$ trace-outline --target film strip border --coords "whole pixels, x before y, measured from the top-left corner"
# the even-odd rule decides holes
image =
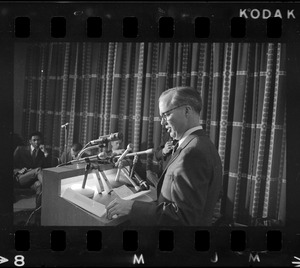
[[[137,2],[114,1],[112,2],[92,2],[80,3],[72,2],[68,3],[64,2],[52,3],[46,2],[41,5],[37,3],[23,4],[9,4],[3,5],[0,15],[1,21],[0,29],[3,38],[10,37],[17,41],[24,40],[37,41],[37,40],[50,41],[76,40],[103,41],[134,41],[138,42],[157,41],[192,41],[196,42],[209,41],[217,42],[227,40],[239,42],[245,42],[255,40],[281,42],[290,38],[296,39],[300,38],[300,26],[297,19],[300,15],[295,4],[289,3],[239,2],[229,3],[231,2],[213,3],[197,1],[182,2],[178,1],[163,2],[135,1]]]
[[[178,22],[172,17],[160,17],[153,28],[157,28],[156,36],[160,38],[171,39],[177,35],[177,27],[175,27]],[[139,21],[137,17],[131,16],[133,17],[125,17],[120,19],[122,32],[120,37],[124,38],[133,39],[144,36],[141,30]],[[193,37],[202,39],[211,37],[211,20],[207,17],[195,17],[193,24]],[[50,21],[48,31],[51,38],[67,38],[67,19],[64,17],[52,17]],[[91,38],[101,38],[103,35],[103,22],[101,17],[88,17],[85,22],[85,29],[86,29],[84,37]],[[229,30],[230,37],[238,39],[247,37],[247,19],[244,17],[233,17],[230,21]],[[31,21],[30,17],[17,17],[14,21],[14,33],[16,38],[30,38],[31,34]],[[265,29],[265,38],[280,38],[282,35],[282,18],[278,17],[272,17],[267,19],[266,18]],[[105,27],[110,27],[110,24]],[[259,10],[255,13],[258,14]]]
[[[115,229],[108,228],[101,230],[96,228],[88,230],[82,229],[73,229],[55,228],[41,232],[30,232],[30,230],[20,230],[2,237],[4,242],[11,245],[12,250],[7,258],[13,260],[15,256],[19,256],[17,260],[26,262],[27,266],[31,264],[49,265],[53,264],[71,266],[76,263],[81,263],[80,258],[84,259],[85,265],[97,264],[102,265],[116,264],[129,265],[135,264],[156,265],[166,265],[176,266],[180,265],[189,266],[203,266],[211,264],[232,265],[250,265],[254,264],[268,266],[282,266],[291,265],[294,257],[293,251],[300,247],[300,237],[296,237],[292,242],[287,240],[288,233],[281,230],[255,229],[251,228],[246,230],[226,228],[212,231],[203,229],[186,229],[182,231],[177,228],[173,229],[169,228],[156,229],[150,228],[125,229],[121,228]],[[41,260],[42,255],[45,259]]]
[[[259,237],[259,243],[255,243],[251,248],[260,251],[282,251],[282,234],[280,230],[265,230],[265,236]],[[157,232],[157,249],[161,251],[173,251],[176,246],[186,244],[181,240],[187,238],[176,239],[176,233],[172,230],[162,229]],[[237,252],[245,251],[247,244],[253,243],[253,238],[249,241],[249,236],[247,240],[247,232],[244,230],[230,230],[229,234],[227,247],[229,247],[231,251],[239,251]],[[138,230],[129,229],[121,231],[121,235],[118,239],[123,251],[138,251],[140,238]],[[189,237],[189,244],[197,251],[210,251],[210,232],[207,230],[195,230],[193,237]],[[87,251],[99,251],[103,248],[102,241],[103,237],[102,235],[103,231],[99,230],[90,230],[84,233],[86,239],[85,242]],[[53,251],[63,251],[66,249],[67,231],[63,230],[51,230],[49,238],[50,243],[49,248]],[[15,250],[20,251],[29,251],[31,242],[30,234],[30,230],[19,230],[14,233]]]

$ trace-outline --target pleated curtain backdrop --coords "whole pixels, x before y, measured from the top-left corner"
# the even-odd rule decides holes
[[[197,89],[203,100],[203,108],[201,114],[201,123],[218,149],[223,165],[223,196],[215,211],[225,215],[227,219],[246,225],[255,225],[261,217],[280,223],[285,222],[286,179],[286,104],[285,100],[286,80],[286,49],[285,44],[263,43],[79,43],[46,43],[32,44],[27,52],[23,127],[23,136],[27,137],[31,131],[38,130],[44,132],[46,148],[52,149],[53,156],[59,156],[63,151],[65,142],[63,124],[69,122],[67,144],[69,148],[74,140],[85,144],[89,141],[110,133],[122,132],[124,136],[124,147],[131,141],[136,151],[159,147],[165,130],[161,127],[157,100],[161,92],[171,87],[180,86],[191,86]],[[151,169],[153,164],[151,156],[146,159],[141,158],[147,169]]]

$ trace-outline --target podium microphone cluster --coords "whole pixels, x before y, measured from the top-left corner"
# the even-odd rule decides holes
[[[137,161],[138,155],[148,154],[152,154],[156,151],[152,148],[144,151],[135,152],[131,153],[127,153],[126,151],[120,156],[115,156],[115,159],[118,159],[115,165],[117,166],[117,162],[118,164],[125,156],[130,157],[130,156],[134,156],[133,167],[132,165],[131,171],[128,178],[129,178],[132,184],[136,187],[136,186],[132,179],[135,166]],[[135,177],[138,182],[140,188],[144,190],[148,190],[150,188],[146,181],[139,179],[138,176],[135,176]],[[119,177],[118,174],[118,172],[115,180],[118,181]]]

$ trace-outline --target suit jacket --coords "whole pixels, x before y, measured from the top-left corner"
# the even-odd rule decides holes
[[[211,225],[214,209],[218,199],[222,186],[222,166],[220,157],[214,145],[205,134],[203,130],[197,130],[187,137],[171,158],[159,181],[157,188],[158,201],[150,202],[134,201],[129,217],[133,225],[138,225],[191,226],[207,226]]]
[[[165,133],[165,134],[163,137],[163,141],[160,145],[155,151],[154,155],[156,160],[160,161],[159,166],[159,170],[157,171],[158,177],[160,177],[165,169],[171,157],[172,152],[167,153],[169,154],[163,155],[163,150],[167,141],[171,138],[170,137],[169,133]]]
[[[30,146],[19,146],[15,149],[14,154],[14,169],[20,169],[24,167],[28,168],[36,168],[40,167],[43,168],[47,167],[47,158],[45,157],[43,152],[39,149],[38,149],[35,160],[34,161],[31,155],[31,150]]]

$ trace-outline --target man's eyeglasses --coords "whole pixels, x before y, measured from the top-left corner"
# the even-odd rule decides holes
[[[177,106],[161,114],[163,115],[160,116],[160,120],[162,120],[166,121],[168,116],[170,115],[170,112],[181,107],[186,105],[187,104],[182,104],[184,105]]]

